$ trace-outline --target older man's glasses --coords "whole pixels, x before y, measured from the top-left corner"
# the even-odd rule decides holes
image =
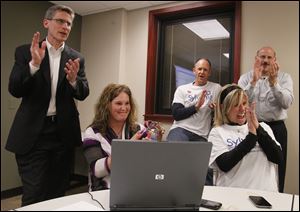
[[[68,27],[72,27],[72,23],[68,21],[61,19],[49,19],[47,20],[52,20],[56,22],[57,24],[62,25],[67,24]]]

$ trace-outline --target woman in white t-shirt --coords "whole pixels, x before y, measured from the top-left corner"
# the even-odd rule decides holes
[[[255,110],[255,103],[249,107],[248,102],[248,98],[244,90],[237,85],[233,84],[224,86],[218,97],[215,113],[214,125],[207,140],[213,144],[209,165],[216,170],[215,183],[218,186],[238,187],[271,191],[278,191],[278,183],[277,168],[283,157],[280,145],[276,140],[270,127],[263,122],[259,123],[256,117]]]

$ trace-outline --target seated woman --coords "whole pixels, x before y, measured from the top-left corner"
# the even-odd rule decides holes
[[[136,123],[137,118],[136,113],[136,108],[132,94],[128,86],[117,84],[109,84],[104,89],[95,107],[95,114],[93,122],[89,126],[83,134],[83,150],[89,166],[89,190],[92,191],[106,189],[110,188],[111,149],[111,143],[113,139],[130,139],[134,140],[141,139],[144,130],[144,126]]]
[[[232,84],[224,87],[218,97],[215,115],[214,126],[209,134],[208,141],[213,143],[212,150],[209,164],[212,168],[216,169],[217,173],[215,177],[215,185],[220,186],[237,187],[255,189],[270,191],[278,191],[278,180],[277,171],[278,165],[282,160],[283,156],[280,145],[275,139],[274,135],[270,127],[263,122],[259,123],[256,117],[255,110],[255,102],[248,107],[248,98],[244,90],[239,86]]]

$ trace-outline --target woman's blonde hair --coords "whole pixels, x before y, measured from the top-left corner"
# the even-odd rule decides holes
[[[107,85],[102,92],[95,107],[95,116],[93,122],[88,126],[98,129],[100,133],[104,135],[106,132],[108,128],[109,118],[110,112],[109,108],[110,104],[112,101],[114,99],[122,92],[126,93],[129,97],[129,102],[131,109],[126,120],[126,123],[130,130],[136,130],[137,112],[135,101],[132,96],[132,95],[131,91],[127,85],[110,83],[112,84]]]
[[[238,105],[241,105],[243,101],[243,98],[246,97],[248,102],[248,97],[245,91],[239,86],[235,84],[228,84],[223,87],[221,92],[219,93],[215,110],[214,119],[214,126],[221,126],[221,125],[230,123],[230,121],[228,118],[228,114],[230,110],[234,107]]]

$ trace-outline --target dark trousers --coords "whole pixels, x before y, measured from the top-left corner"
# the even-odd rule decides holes
[[[279,178],[279,192],[283,193],[284,191],[285,176],[286,170],[287,152],[287,130],[284,121],[276,121],[272,122],[264,122],[266,123],[270,126],[273,132],[276,139],[281,145],[282,150],[283,154],[283,159],[282,163],[279,164],[278,168],[279,174],[278,172]]]
[[[64,196],[65,192],[69,185],[71,170],[73,168],[74,154],[74,149],[66,147],[59,138],[57,134],[57,128],[55,120],[46,119],[43,128],[41,135],[40,135],[36,144],[32,150],[24,155],[16,154],[16,159],[23,186],[22,206],[24,206],[46,200],[59,197]]]
[[[193,141],[198,142],[196,141],[203,142],[207,142],[207,139],[203,137],[189,131],[179,127],[178,127],[171,130],[168,135],[167,138],[168,141]],[[207,173],[205,185],[213,185],[213,170],[210,168],[208,168],[208,173]]]

